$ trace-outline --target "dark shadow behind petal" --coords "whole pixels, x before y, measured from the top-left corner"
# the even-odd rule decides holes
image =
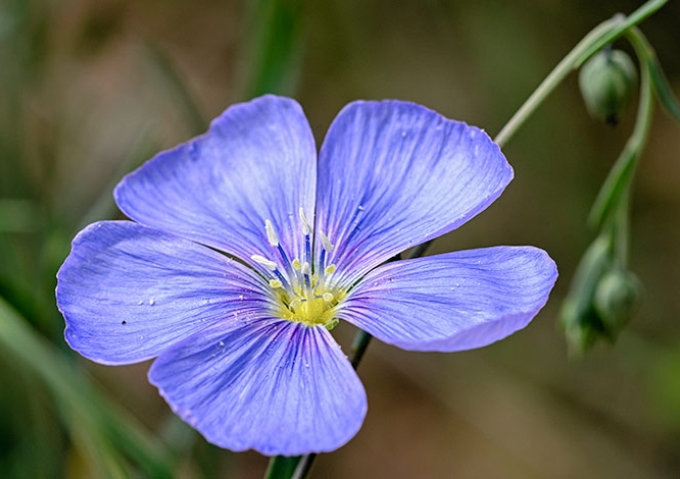
[[[339,448],[355,435],[363,422],[367,407],[364,389],[346,357],[326,329],[275,319],[249,321],[245,320],[217,325],[205,332],[193,336],[160,356],[154,363],[149,373],[150,381],[155,384],[176,413],[200,432],[211,443],[235,451],[254,449],[266,455],[298,455],[315,452],[326,452]]]
[[[504,246],[451,253],[387,264],[372,271],[353,289],[343,303],[339,316],[387,343],[409,350],[451,352],[482,347],[499,340],[526,326],[546,303],[557,276],[556,263],[541,249],[530,247],[510,247]]]
[[[287,253],[293,257],[300,256],[300,248],[304,245],[298,211],[302,206],[310,217],[314,210],[316,175],[316,152],[314,139],[301,107],[294,100],[267,95],[246,103],[233,105],[214,121],[207,133],[177,147],[161,153],[121,181],[115,191],[116,202],[124,213],[140,223],[185,237],[232,254],[247,262],[253,254],[266,255],[270,250],[265,231],[265,219],[271,221]]]
[[[65,338],[71,347],[89,359],[106,364],[123,364],[139,362],[154,357],[178,341],[217,322],[233,321],[235,317],[259,314],[271,308],[268,286],[253,272],[239,263],[196,243],[128,221],[112,221],[91,224],[74,239],[71,252],[58,272],[57,303],[66,320]]]
[[[337,277],[348,278],[350,282],[399,252],[453,230],[489,206],[500,194],[512,178],[512,170],[497,145],[480,129],[447,119],[433,111],[411,103],[396,101],[351,103],[341,111],[331,126],[321,149],[317,195],[317,227],[329,236],[336,248],[330,260],[338,266]]]

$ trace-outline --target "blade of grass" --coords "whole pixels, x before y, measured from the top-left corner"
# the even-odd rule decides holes
[[[0,346],[39,377],[54,397],[62,415],[65,425],[72,426],[72,420],[86,428],[78,431],[72,430],[73,437],[86,435],[85,440],[99,448],[99,451],[105,451],[111,446],[115,446],[114,450],[123,452],[137,464],[145,473],[145,477],[162,478],[169,478],[173,477],[170,459],[162,446],[143,430],[134,420],[118,409],[85,378],[75,372],[64,355],[60,353],[46,341],[34,333],[25,320],[16,313],[4,300],[0,297]],[[110,457],[106,460],[115,460]]]
[[[253,0],[251,13],[252,27],[248,30],[254,33],[246,44],[252,46],[252,50],[245,52],[249,67],[244,96],[248,99],[268,93],[285,94],[289,95],[294,92],[298,77],[299,69],[302,58],[304,39],[303,0]]]

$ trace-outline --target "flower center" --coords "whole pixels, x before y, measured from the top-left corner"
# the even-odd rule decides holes
[[[279,241],[278,236],[270,220],[265,220],[265,228],[269,245],[273,248],[272,255],[274,261],[262,255],[254,255],[250,258],[263,267],[277,305],[275,314],[284,319],[309,325],[324,325],[330,330],[336,325],[335,308],[347,292],[332,286],[330,279],[336,269],[335,265],[326,265],[327,254],[331,252],[334,247],[327,236],[319,231],[315,232],[317,239],[321,241],[322,246],[318,259],[312,254],[312,229],[303,209],[299,208],[299,216],[301,221],[305,247],[301,258],[295,258],[291,261]]]

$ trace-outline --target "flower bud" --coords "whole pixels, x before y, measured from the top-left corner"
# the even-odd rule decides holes
[[[589,246],[580,262],[575,274],[568,294],[563,303],[560,318],[560,322],[569,345],[570,353],[576,356],[580,356],[596,342],[604,333],[603,326],[598,314],[593,306],[595,291],[602,278],[612,266],[610,238],[604,235],[599,237]]]
[[[626,52],[619,50],[604,49],[588,60],[580,70],[579,83],[581,92],[590,115],[596,119],[604,121],[614,126],[618,121],[619,115],[632,96],[637,82],[637,74],[635,65]]]
[[[639,301],[641,286],[639,281],[634,274],[619,269],[615,269],[606,273],[600,280],[595,291],[594,302],[594,306],[604,326],[613,337],[629,320],[635,308]]]

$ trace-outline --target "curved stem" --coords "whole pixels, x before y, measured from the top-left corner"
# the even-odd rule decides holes
[[[538,107],[570,73],[580,67],[585,61],[602,48],[615,40],[655,12],[665,4],[668,0],[651,0],[643,5],[628,17],[619,14],[597,26],[576,45],[550,73],[501,130],[494,140],[500,147],[504,146],[507,142],[533,113]]]
[[[626,34],[634,48],[641,64],[641,76],[640,97],[635,128],[625,148],[631,150],[632,154],[624,156],[622,161],[628,161],[633,165],[629,168],[634,172],[649,135],[653,113],[653,105],[654,87],[652,81],[652,67],[655,60],[655,55],[653,50],[642,33],[637,28],[633,28]],[[617,197],[618,207],[614,216],[617,230],[615,235],[616,241],[615,246],[617,258],[623,267],[627,267],[630,234],[629,229],[630,200],[633,178],[632,172],[619,199]]]

